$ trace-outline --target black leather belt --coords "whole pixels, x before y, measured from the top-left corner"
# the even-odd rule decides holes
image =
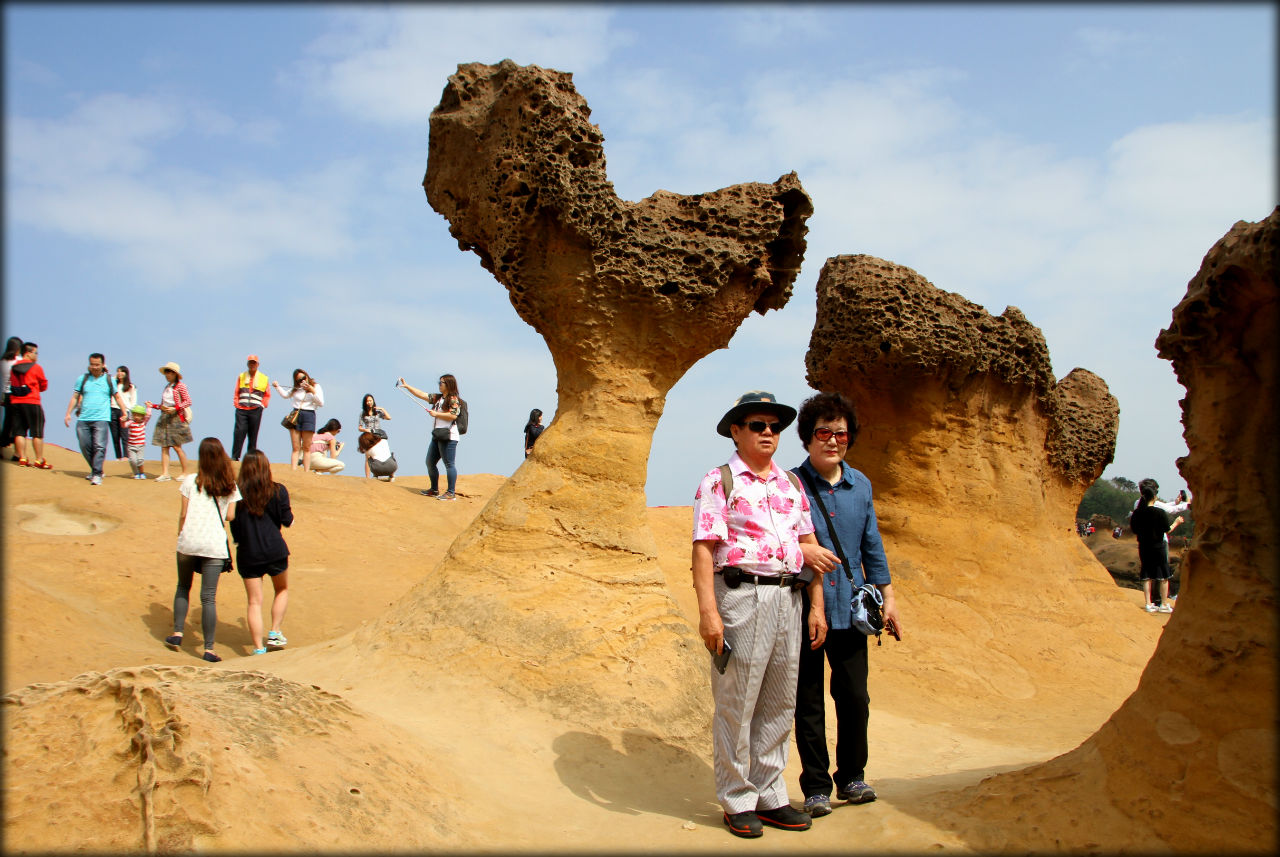
[[[726,584],[729,588],[736,588],[744,581],[760,585],[776,585],[788,588],[800,588],[806,583],[800,580],[800,575],[794,574],[785,574],[777,576],[767,576],[750,573],[734,566],[725,566],[716,574],[722,574]]]

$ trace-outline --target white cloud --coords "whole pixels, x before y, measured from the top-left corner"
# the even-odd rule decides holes
[[[281,80],[300,87],[323,103],[331,103],[350,116],[375,123],[425,125],[447,79],[461,62],[496,63],[507,57],[522,65],[533,64],[584,73],[602,64],[616,40],[607,27],[613,13],[598,8],[576,5],[538,9],[516,5],[474,5],[464,6],[392,7],[376,17],[362,11],[334,13],[330,31],[310,45],[307,58],[294,64]]]

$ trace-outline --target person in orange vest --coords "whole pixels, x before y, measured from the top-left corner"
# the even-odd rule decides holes
[[[258,434],[263,411],[268,405],[270,397],[269,380],[266,374],[258,371],[259,360],[257,354],[249,354],[246,359],[246,371],[239,374],[236,384],[234,402],[236,410],[233,437],[232,460],[239,461],[243,445],[247,436],[248,444],[248,451],[256,451]]]

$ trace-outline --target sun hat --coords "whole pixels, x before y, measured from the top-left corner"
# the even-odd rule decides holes
[[[144,414],[147,412],[147,408],[144,405],[136,404],[130,410],[131,413],[136,414]]]
[[[246,362],[260,362],[258,355],[254,354],[249,354],[246,359]]]
[[[750,391],[739,397],[733,406],[726,412],[717,425],[717,434],[726,437],[732,437],[730,427],[748,413],[767,412],[775,415],[781,420],[783,430],[794,421],[797,411],[792,407],[779,403],[772,393],[761,391]]]
[[[182,377],[179,364],[175,362],[171,361],[160,367],[159,371],[163,374],[166,371],[173,371],[180,381]]]

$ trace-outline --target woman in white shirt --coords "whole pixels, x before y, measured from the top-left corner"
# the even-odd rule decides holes
[[[189,596],[195,573],[201,573],[202,632],[204,645],[203,659],[212,663],[222,660],[213,650],[216,625],[216,591],[221,574],[230,558],[229,539],[224,523],[234,518],[234,505],[241,497],[229,457],[218,438],[206,437],[200,442],[197,472],[183,478],[180,487],[182,497],[177,544],[177,566],[178,578],[174,601],[174,632],[165,639],[165,645],[176,651],[181,647],[185,622],[189,608]]]
[[[360,437],[358,443],[358,450],[366,456],[365,467],[365,477],[372,475],[392,483],[398,464],[386,438],[381,438],[370,432],[363,432]]]
[[[121,364],[116,370],[115,381],[116,389],[124,406],[122,411],[113,399],[111,403],[110,433],[117,460],[124,458],[127,445],[127,419],[132,409],[137,403],[137,388],[132,385],[128,367]]]
[[[433,406],[427,412],[433,419],[433,430],[426,460],[430,487],[420,493],[445,501],[456,500],[455,490],[457,475],[455,460],[460,433],[456,423],[461,411],[459,392],[456,379],[451,373],[440,376],[438,383],[439,393],[427,393],[404,382],[403,378],[398,378],[398,384],[416,397],[428,402]],[[441,495],[438,490],[438,463],[444,462],[447,479],[447,492]]]
[[[324,405],[323,393],[320,385],[303,370],[299,368],[293,372],[293,386],[287,390],[276,381],[272,382],[280,395],[291,400],[293,409],[297,411],[296,423],[289,427],[291,442],[291,470],[297,470],[300,465],[304,471],[310,468],[311,443],[316,427],[316,409]]]

